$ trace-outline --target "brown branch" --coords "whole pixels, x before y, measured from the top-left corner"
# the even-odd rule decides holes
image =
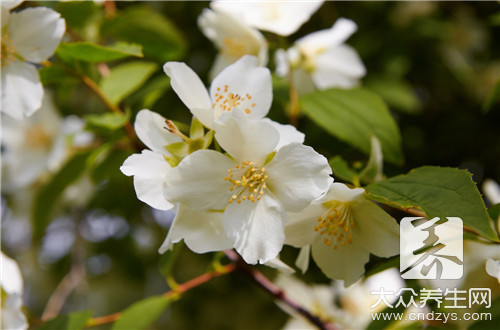
[[[214,278],[231,272],[236,269],[236,264],[230,264],[211,272],[205,273],[197,277],[177,286],[176,288],[169,291],[163,294],[164,297],[169,298],[173,298],[181,295],[186,292],[207,282]],[[116,313],[100,317],[92,318],[87,323],[87,327],[100,325],[110,323],[115,321],[121,317],[122,312],[118,312]]]
[[[234,250],[228,250],[224,252],[228,258],[236,264],[236,269],[245,275],[262,288],[274,298],[279,300],[294,310],[320,329],[325,330],[331,330],[336,329],[333,324],[324,321],[287,297],[284,291],[277,286],[260,272],[252,268],[242,260],[240,256]]]
[[[290,113],[289,111],[290,119],[290,124],[296,127],[297,127],[298,123],[299,111],[299,103],[298,92],[295,83],[293,75],[292,67],[290,65],[288,77],[290,88],[289,87],[290,105]]]

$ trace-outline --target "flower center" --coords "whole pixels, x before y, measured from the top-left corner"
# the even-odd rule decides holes
[[[229,91],[229,86],[224,84],[224,88],[218,87],[215,96],[215,101],[212,105],[213,108],[219,109],[223,111],[230,111],[239,106],[245,101],[249,102],[253,97],[247,93],[243,96]],[[250,114],[251,111],[248,107],[244,109],[245,114]],[[255,107],[255,103],[251,103],[250,108]]]
[[[222,53],[228,57],[236,59],[238,59],[244,55],[249,54],[246,43],[240,39],[236,38],[229,37],[225,37],[223,40],[223,46],[221,50]]]
[[[347,244],[352,244],[352,235],[351,230],[354,225],[354,223],[351,209],[348,203],[333,200],[323,204],[328,209],[323,216],[318,217],[318,223],[314,228],[315,231],[320,232],[321,235],[325,235],[324,242],[328,247],[332,245],[335,250],[340,246],[344,246]]]
[[[25,137],[25,146],[30,149],[34,150],[39,149],[48,149],[50,146],[52,141],[52,137],[42,126],[36,125],[27,129],[26,128]]]
[[[1,67],[9,65],[9,61],[12,62],[15,60],[14,56],[15,50],[13,45],[12,44],[12,40],[5,34],[1,39]]]
[[[253,202],[260,200],[264,192],[267,187],[265,182],[268,177],[265,167],[259,167],[250,161],[245,161],[233,168],[228,169],[228,175],[223,179],[233,184],[229,189],[233,194],[228,202],[231,203],[236,199],[238,204],[245,200]]]

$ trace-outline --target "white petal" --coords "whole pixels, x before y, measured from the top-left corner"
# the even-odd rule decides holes
[[[326,158],[316,152],[313,148],[296,143],[292,143],[282,147],[271,161],[266,167],[269,177],[267,181],[269,189],[275,193],[277,197],[283,204],[286,210],[294,212],[302,210],[305,207],[313,200],[326,193],[332,180],[330,176],[331,169]]]
[[[282,77],[286,77],[288,74],[290,70],[290,65],[288,57],[288,52],[283,49],[277,49],[275,53],[275,57],[276,69],[275,71],[278,76]]]
[[[289,212],[290,221],[285,228],[286,238],[286,243],[295,247],[303,247],[312,244],[316,239],[319,233],[314,230],[314,228],[318,223],[317,218],[322,215],[327,210],[321,205],[323,198],[318,201],[315,201],[299,212]]]
[[[170,78],[172,87],[181,100],[189,109],[205,126],[210,127],[214,119],[214,115],[212,110],[211,101],[206,88],[201,80],[195,72],[184,63],[176,62],[167,62],[163,67],[165,72]]]
[[[278,270],[283,273],[288,275],[293,273],[296,271],[295,270],[279,259],[279,255],[278,257],[273,259],[266,262],[265,265]]]
[[[15,61],[9,63],[9,65],[2,67],[1,77],[2,83],[1,108],[3,112],[19,120],[32,115],[37,110],[42,106],[43,88],[39,78],[38,71],[31,65],[23,62]]]
[[[355,188],[351,189],[346,185],[342,183],[335,182],[330,185],[328,193],[321,199],[324,201],[329,201],[333,200],[343,202],[359,201],[360,202],[366,200],[364,196],[364,188]]]
[[[232,111],[224,113],[214,124],[215,138],[222,148],[238,161],[252,161],[260,166],[269,154],[275,150],[280,138],[278,131],[270,124],[262,120],[252,120],[241,111],[236,109]]]
[[[368,200],[364,200],[351,206],[355,225],[353,229],[353,244],[360,244],[369,252],[381,257],[388,257],[399,254],[399,226],[393,218],[378,206],[374,203]],[[358,242],[355,241],[359,238]]]
[[[0,5],[6,9],[10,9],[9,10],[14,8],[21,4],[24,0],[2,0],[0,3]]]
[[[299,254],[297,257],[295,264],[302,272],[303,273],[305,273],[309,267],[310,260],[311,246],[312,245],[306,245],[300,249]]]
[[[322,240],[323,239],[318,239],[312,246],[312,256],[316,263],[321,269],[326,276],[332,279],[344,280],[347,287],[360,278],[364,272],[364,265],[369,261],[369,253],[364,250],[359,244],[349,244],[340,247],[336,250],[331,246],[326,246]]]
[[[134,128],[140,140],[149,148],[154,151],[166,155],[170,155],[165,148],[168,144],[182,141],[181,138],[167,131],[164,127],[166,126],[164,117],[156,113],[146,109],[139,111],[135,119]]]
[[[22,296],[19,294],[9,295],[6,299],[2,296],[2,310],[1,325],[0,325],[2,329],[12,329],[21,330],[28,329],[28,324],[25,316],[22,311]]]
[[[284,226],[287,221],[287,216],[281,204],[267,191],[260,200],[254,203],[246,200],[240,204],[236,203],[229,204],[223,216],[223,224],[228,236],[233,242],[235,248],[248,264],[264,263],[277,257],[282,248],[285,239]]]
[[[493,205],[500,203],[500,185],[495,181],[491,179],[486,179],[483,183],[482,189],[486,197],[490,202]]]
[[[171,167],[165,159],[163,155],[147,150],[143,150],[141,154],[134,154],[127,158],[120,169],[126,176],[134,176],[134,186],[138,199],[157,209],[164,210],[172,209],[173,205],[165,198],[163,191],[166,175],[171,169]]]
[[[228,181],[224,180],[228,169],[236,167],[234,161],[221,153],[211,150],[199,150],[184,158],[177,167],[173,168],[168,174],[165,190],[165,194],[170,201],[179,202],[198,210],[206,210],[210,209],[219,210],[224,209],[228,201],[232,194],[229,189],[231,185]]]
[[[268,118],[264,118],[263,120],[268,123],[269,123],[278,131],[280,135],[280,139],[277,146],[274,148],[277,150],[286,145],[294,142],[299,143],[303,143],[305,139],[305,135],[297,130],[294,126],[290,125],[284,125],[277,122],[273,121]]]
[[[7,256],[2,252],[0,250],[0,258],[1,270],[0,285],[3,291],[10,295],[13,294],[22,294],[23,290],[23,281],[20,269],[16,261]]]
[[[349,19],[339,18],[331,28],[315,32],[297,40],[296,44],[307,53],[312,51],[315,52],[322,49],[339,45],[343,43],[357,30],[357,26],[355,22]]]
[[[59,44],[65,32],[65,20],[61,18],[60,14],[50,8],[42,7],[28,8],[19,12],[11,13],[8,26],[8,34],[12,41],[12,45],[17,53],[24,57],[27,61],[36,62],[44,61],[52,55]]]
[[[297,31],[299,27],[307,21],[310,17],[321,5],[324,1],[309,1],[305,2],[297,1],[279,2],[275,1],[273,2],[259,1],[253,2],[232,2],[220,0],[211,2],[211,7],[220,10],[227,12],[243,20],[248,24],[262,30],[273,32],[283,36],[287,36]]]
[[[487,259],[486,266],[486,272],[491,276],[496,277],[500,284],[500,261],[498,260],[494,260],[490,258],[491,259]]]
[[[232,248],[232,243],[226,236],[222,223],[222,212],[204,212],[195,210],[181,204],[178,209],[176,216],[170,228],[166,239],[159,251],[161,254],[171,248],[172,243],[176,243],[183,239],[186,245],[193,251],[197,253],[203,253],[215,251],[220,251]]]
[[[257,56],[259,65],[264,67],[267,63],[267,43],[263,35],[257,30],[246,25],[239,20],[223,12],[204,9],[198,19],[198,24],[203,32],[215,45],[219,51],[218,59],[214,65],[211,72],[213,78],[227,66],[235,62],[244,55],[250,55]]]
[[[358,84],[358,80],[366,74],[366,70],[359,56],[355,50],[349,46],[345,45],[341,45],[330,49],[315,58],[315,69],[312,76],[314,82],[319,89],[325,89],[333,87],[351,88]]]
[[[213,81],[210,88],[210,95],[214,105],[214,110],[216,114],[216,118],[223,112],[238,108],[244,111],[252,118],[260,119],[266,116],[270,108],[272,101],[272,84],[271,75],[269,69],[257,66],[258,62],[256,57],[245,55],[233,64],[224,69]]]

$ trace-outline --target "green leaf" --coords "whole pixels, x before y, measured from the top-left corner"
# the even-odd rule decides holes
[[[498,237],[492,227],[483,201],[475,184],[472,180],[471,174],[465,170],[461,170],[454,168],[445,168],[429,166],[425,166],[412,170],[407,174],[398,176],[366,186],[367,196],[375,201],[407,208],[415,207],[421,209],[429,218],[454,216],[459,217],[463,220],[464,224],[479,234],[491,240],[497,241]]]
[[[112,61],[130,56],[143,57],[141,46],[137,44],[131,44],[119,42],[109,46],[103,46],[88,42],[73,42],[75,43],[61,42],[55,53],[66,62],[70,62],[76,60],[93,63]]]
[[[116,105],[122,101],[126,97],[143,85],[152,74],[156,71],[158,67],[156,63],[135,61],[125,63],[112,68],[109,75],[101,79],[100,84],[101,91],[105,94],[112,104]]]
[[[32,211],[32,217],[34,229],[34,236],[35,240],[39,240],[42,236],[51,219],[55,205],[59,200],[65,189],[82,175],[86,167],[86,161],[90,154],[89,152],[86,152],[77,154],[67,161],[61,169],[53,176],[49,182],[40,188],[35,197],[34,204]]]
[[[130,104],[134,105],[134,108],[141,109],[151,109],[162,96],[169,90],[170,86],[170,79],[165,75],[158,77],[154,77],[151,79],[138,90],[131,95],[128,100]]]
[[[45,322],[42,326],[37,329],[42,330],[51,330],[55,329],[62,330],[75,330],[84,328],[86,326],[87,322],[92,316],[92,311],[88,310],[86,311],[81,311],[63,315],[58,316]]]
[[[370,140],[372,135],[376,136],[381,143],[384,157],[387,161],[396,164],[403,163],[400,132],[395,122],[383,100],[375,94],[365,89],[358,88],[349,90],[339,89],[333,89],[318,91],[305,95],[300,98],[301,107],[310,118],[332,135],[358,148],[369,155],[371,147]]]
[[[135,303],[124,311],[119,319],[113,324],[112,328],[113,330],[124,329],[144,329],[162,314],[170,302],[170,299],[163,296],[153,296]]]
[[[142,6],[134,6],[118,13],[115,18],[106,22],[103,26],[102,33],[106,35],[130,42],[141,44],[146,57],[154,59],[162,63],[171,60],[175,60],[181,58],[186,49],[186,42],[178,28],[165,17],[150,7]]]
[[[53,65],[51,66],[42,67],[39,71],[41,81],[43,85],[54,84],[56,83],[61,84],[66,84],[70,82],[80,82],[77,78],[71,75],[67,72],[59,65]]]
[[[403,112],[415,114],[421,112],[422,105],[413,90],[411,85],[404,81],[399,79],[389,78],[378,78],[368,81],[366,84],[369,88],[379,95],[390,106]]]
[[[489,208],[488,209],[488,213],[491,218],[492,220],[493,218],[494,222],[500,222],[500,203],[494,205]]]
[[[483,104],[482,110],[485,114],[486,113],[490,110],[493,105],[500,100],[500,79],[496,84],[493,89],[488,96],[488,97]]]
[[[346,160],[345,160],[340,156],[336,156],[328,160],[333,172],[333,176],[342,180],[357,184],[359,184],[359,180],[357,172],[350,168]]]
[[[88,125],[91,126],[105,128],[111,130],[115,130],[120,128],[124,126],[129,119],[131,114],[130,111],[126,111],[124,114],[118,113],[113,113],[109,112],[101,114],[90,114],[85,116],[85,119]]]

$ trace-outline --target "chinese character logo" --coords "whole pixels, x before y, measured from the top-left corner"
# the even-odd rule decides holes
[[[429,220],[419,217],[407,217],[402,219],[400,226],[400,270],[402,278],[407,279],[460,279],[463,275],[463,223],[461,219],[457,217],[448,217],[444,220],[437,217]]]

